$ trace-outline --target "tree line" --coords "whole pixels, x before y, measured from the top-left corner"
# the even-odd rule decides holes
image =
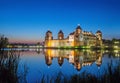
[[[9,43],[8,38],[3,35],[1,36],[0,37],[0,49],[5,48],[6,48]]]

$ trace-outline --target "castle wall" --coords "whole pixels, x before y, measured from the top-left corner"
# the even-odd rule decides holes
[[[61,47],[74,46],[74,41],[68,41],[68,39],[64,39],[62,40],[46,40],[45,43],[45,47]]]

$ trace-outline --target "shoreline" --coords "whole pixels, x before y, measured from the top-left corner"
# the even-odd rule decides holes
[[[84,50],[82,49],[87,50],[120,50],[120,47],[116,48],[112,47],[106,47],[108,48],[99,46],[98,47],[96,46],[97,47],[84,46],[77,46],[75,47],[13,47],[1,48],[0,50],[27,50],[32,49],[30,50],[35,49],[54,49],[52,50],[57,49],[67,49],[65,50],[69,49],[67,50],[71,49],[72,50],[73,49]]]

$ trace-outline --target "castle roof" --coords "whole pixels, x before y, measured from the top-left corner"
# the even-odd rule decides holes
[[[82,31],[82,29],[79,24],[76,28],[77,29],[81,29]]]
[[[68,35],[74,35],[75,32],[73,32]]]
[[[96,33],[102,33],[99,29]]]
[[[52,33],[49,29],[46,33]]]
[[[62,29],[61,31],[60,29],[59,34],[62,33],[63,35]]]

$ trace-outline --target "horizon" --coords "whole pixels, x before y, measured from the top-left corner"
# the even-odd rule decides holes
[[[53,37],[54,39],[57,38],[57,33],[58,35],[59,30],[62,30],[65,36],[65,38],[67,37],[69,33],[73,32],[77,26],[77,24],[81,24],[80,25],[84,32],[85,31],[92,31],[94,34],[97,30],[101,30],[103,34],[103,39],[110,39],[115,38],[120,39],[120,32],[119,34],[120,28],[120,5],[120,1],[116,0],[91,0],[93,1],[85,0],[39,0],[41,1],[35,0],[9,0],[3,0],[5,1],[0,1],[0,32],[1,30],[0,34],[2,34],[9,38],[10,43],[11,42],[26,43],[35,43],[39,42],[44,41],[45,33],[49,30],[53,33]]]

